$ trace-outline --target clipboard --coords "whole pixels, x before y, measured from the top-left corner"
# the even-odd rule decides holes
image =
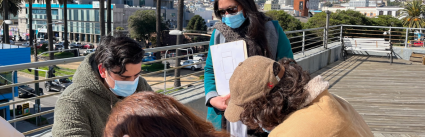
[[[226,95],[230,93],[229,81],[234,71],[240,62],[242,62],[246,59],[248,58],[246,43],[244,40],[241,40],[237,41],[225,43],[214,45],[210,47],[211,52],[211,56],[213,64],[217,93],[220,95]]]

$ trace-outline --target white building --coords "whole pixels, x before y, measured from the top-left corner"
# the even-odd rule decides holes
[[[349,1],[349,7],[369,7],[369,0],[355,0],[353,1]]]
[[[376,10],[377,15],[390,15],[394,17],[399,18],[399,19],[403,17],[399,17],[400,13],[400,10],[404,9],[401,7],[377,7]]]

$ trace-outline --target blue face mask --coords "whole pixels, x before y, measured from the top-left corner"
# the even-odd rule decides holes
[[[136,90],[138,85],[139,77],[138,77],[133,81],[121,81],[115,80],[111,77],[109,76],[114,82],[115,84],[113,90],[111,87],[110,89],[112,92],[118,96],[126,97],[132,95]]]
[[[263,128],[261,124],[258,125],[262,128],[262,130],[265,132],[270,133],[271,131],[266,130],[268,129]]]
[[[222,18],[222,22],[229,26],[229,27],[234,28],[238,28],[243,24],[246,19],[243,14],[242,10],[237,13],[238,14],[233,15],[227,14],[229,15],[224,15]]]

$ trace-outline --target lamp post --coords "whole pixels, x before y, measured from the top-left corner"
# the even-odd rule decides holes
[[[4,20],[1,25],[0,28],[3,29],[4,24],[9,25],[13,24],[12,23],[12,21],[10,20]],[[3,34],[3,39],[1,40],[2,48],[3,50],[3,43],[6,41],[4,40],[9,40],[9,38],[5,38],[5,36],[7,35]],[[7,33],[9,32],[5,32],[3,33]]]
[[[395,24],[392,22],[391,21],[391,25],[388,32],[389,36],[390,50],[390,61],[391,59],[390,63],[392,64],[393,60],[393,55],[392,57],[393,53],[393,48],[391,40],[391,27]],[[386,35],[387,35],[387,33],[385,30],[383,34]]]

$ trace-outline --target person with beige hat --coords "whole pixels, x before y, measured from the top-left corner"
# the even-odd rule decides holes
[[[294,136],[306,137],[311,136],[318,136],[322,137],[335,136],[373,136],[372,132],[361,116],[348,102],[341,98],[328,92],[329,83],[323,79],[320,75],[311,80],[308,73],[301,68],[293,59],[284,58],[278,62],[261,56],[253,56],[241,63],[235,70],[230,80],[230,100],[224,115],[228,121],[232,122],[241,121],[251,129],[262,130],[269,133],[269,137]]]

